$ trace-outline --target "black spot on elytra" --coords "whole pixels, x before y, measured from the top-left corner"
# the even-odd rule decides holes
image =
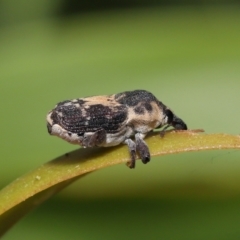
[[[134,108],[134,112],[139,115],[143,115],[145,113],[145,109],[141,106],[136,107]]]
[[[152,101],[158,101],[155,96],[151,93],[147,91],[143,90],[136,90],[134,91],[129,91],[117,94],[115,96],[116,101],[122,104],[129,106],[137,106],[139,102],[148,103],[149,103]],[[149,109],[149,106],[148,107]]]
[[[99,128],[103,128],[107,133],[113,133],[118,131],[119,127],[123,124],[127,117],[127,110],[125,106],[118,106],[112,107],[101,105],[103,104],[87,105],[90,107],[84,109],[84,116],[82,112],[83,107],[78,107],[72,102],[72,104],[67,106],[63,104],[58,105],[52,112],[51,117],[53,121],[53,124],[59,124],[63,128],[69,132],[68,134],[77,133],[80,137],[86,132],[96,132]]]
[[[122,123],[126,120],[127,116],[127,112],[125,107],[123,106],[110,107],[102,105],[103,104],[94,104],[96,105],[91,105],[87,110],[87,114],[90,118],[88,122],[88,126],[85,128],[93,127],[98,128],[102,128],[106,130],[106,132],[116,132],[119,128]]]
[[[150,112],[153,110],[153,109],[150,103],[146,102],[143,104],[147,111]]]
[[[80,123],[82,119],[82,112],[80,108],[75,106],[74,104],[68,105],[67,106],[63,104],[58,104],[58,105],[52,112],[51,118],[52,118],[54,124],[58,124],[63,128],[68,131],[69,136],[72,136],[69,134],[79,132],[79,128],[81,128]]]
[[[58,115],[56,111],[54,110],[53,109],[51,116],[52,121],[53,119],[53,124],[57,124],[59,121]]]
[[[77,99],[77,103],[81,105],[82,105],[87,102],[88,101],[86,101],[82,99]]]
[[[75,99],[71,101],[71,103],[76,104],[82,105],[87,102],[88,101],[86,101],[82,99]]]

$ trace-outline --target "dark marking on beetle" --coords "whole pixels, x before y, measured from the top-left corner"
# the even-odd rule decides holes
[[[139,115],[143,115],[145,113],[145,109],[141,106],[138,106],[134,108],[134,112]]]
[[[142,105],[146,108],[146,109],[148,112],[152,112],[153,109],[150,103],[146,102]]]
[[[55,109],[52,111],[51,118],[53,122],[52,126],[54,124],[58,124],[59,119],[58,116],[58,115]]]
[[[117,132],[122,123],[126,120],[127,116],[127,109],[123,106],[118,106],[114,108],[100,104],[90,105],[89,108],[85,108],[85,115],[83,116],[81,109],[73,104],[71,105],[59,105],[52,111],[51,118],[53,120],[53,124],[58,124],[69,132],[76,133],[81,135],[85,132],[91,132],[95,131],[101,127],[108,133],[112,133]]]
[[[128,91],[123,93],[117,94],[115,96],[116,101],[122,104],[129,106],[136,106],[140,103],[138,102],[146,101],[144,102],[158,101],[155,96],[151,93],[143,90],[136,90],[134,91]]]
[[[80,132],[76,134],[79,136],[80,137],[84,136],[84,132]]]
[[[117,106],[114,108],[100,104],[94,104],[96,105],[91,105],[87,110],[86,108],[87,113],[87,117],[88,115],[90,119],[88,122],[88,127],[92,126],[93,127],[98,128],[100,127],[104,129],[107,133],[111,133],[116,132],[124,121],[126,120],[127,116],[127,111],[125,107],[123,106]]]
[[[76,103],[80,104],[78,105],[82,105],[88,102],[82,99],[77,99],[77,102]]]

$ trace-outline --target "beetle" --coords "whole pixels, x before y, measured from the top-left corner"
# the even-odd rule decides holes
[[[94,96],[63,101],[57,104],[54,109],[47,114],[47,127],[49,134],[57,136],[73,144],[77,144],[85,148],[90,147],[104,147],[115,146],[121,143],[127,144],[131,156],[131,160],[127,165],[131,168],[135,168],[136,153],[138,153],[144,165],[150,161],[150,154],[149,149],[144,139],[147,133],[157,128],[164,127],[163,132],[170,126],[177,130],[187,130],[187,126],[182,119],[178,117],[166,106],[151,93],[145,90],[134,90],[110,95]],[[132,140],[134,136],[135,141]]]

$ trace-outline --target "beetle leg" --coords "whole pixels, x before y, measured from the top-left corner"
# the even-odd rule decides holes
[[[102,143],[106,140],[106,131],[102,128],[101,128],[97,130],[92,134],[88,135],[84,135],[84,138],[82,144],[83,147],[92,147],[97,146]]]
[[[127,166],[130,168],[135,168],[136,154],[136,145],[132,139],[129,138],[125,140],[124,143],[128,145],[129,150],[131,157],[131,159],[128,163],[127,161]]]
[[[137,151],[139,154],[141,159],[144,164],[148,163],[150,160],[150,154],[149,149],[146,143],[143,139],[145,136],[145,134],[137,133],[136,132],[135,137],[136,147]]]
[[[169,125],[167,125],[159,132],[160,136],[160,137],[164,137],[165,134],[167,129],[171,126]]]

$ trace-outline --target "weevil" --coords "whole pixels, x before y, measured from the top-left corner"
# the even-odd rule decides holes
[[[187,126],[182,119],[178,117],[166,106],[151,93],[145,90],[134,90],[110,95],[94,96],[63,101],[57,104],[54,109],[49,112],[47,116],[47,127],[49,134],[57,136],[73,144],[77,144],[83,147],[104,147],[115,146],[121,143],[127,144],[131,156],[131,160],[127,165],[131,168],[135,167],[136,154],[138,153],[144,165],[150,161],[150,154],[149,149],[144,139],[147,133],[157,128],[163,128],[163,132],[170,126],[177,130],[187,130]]]

